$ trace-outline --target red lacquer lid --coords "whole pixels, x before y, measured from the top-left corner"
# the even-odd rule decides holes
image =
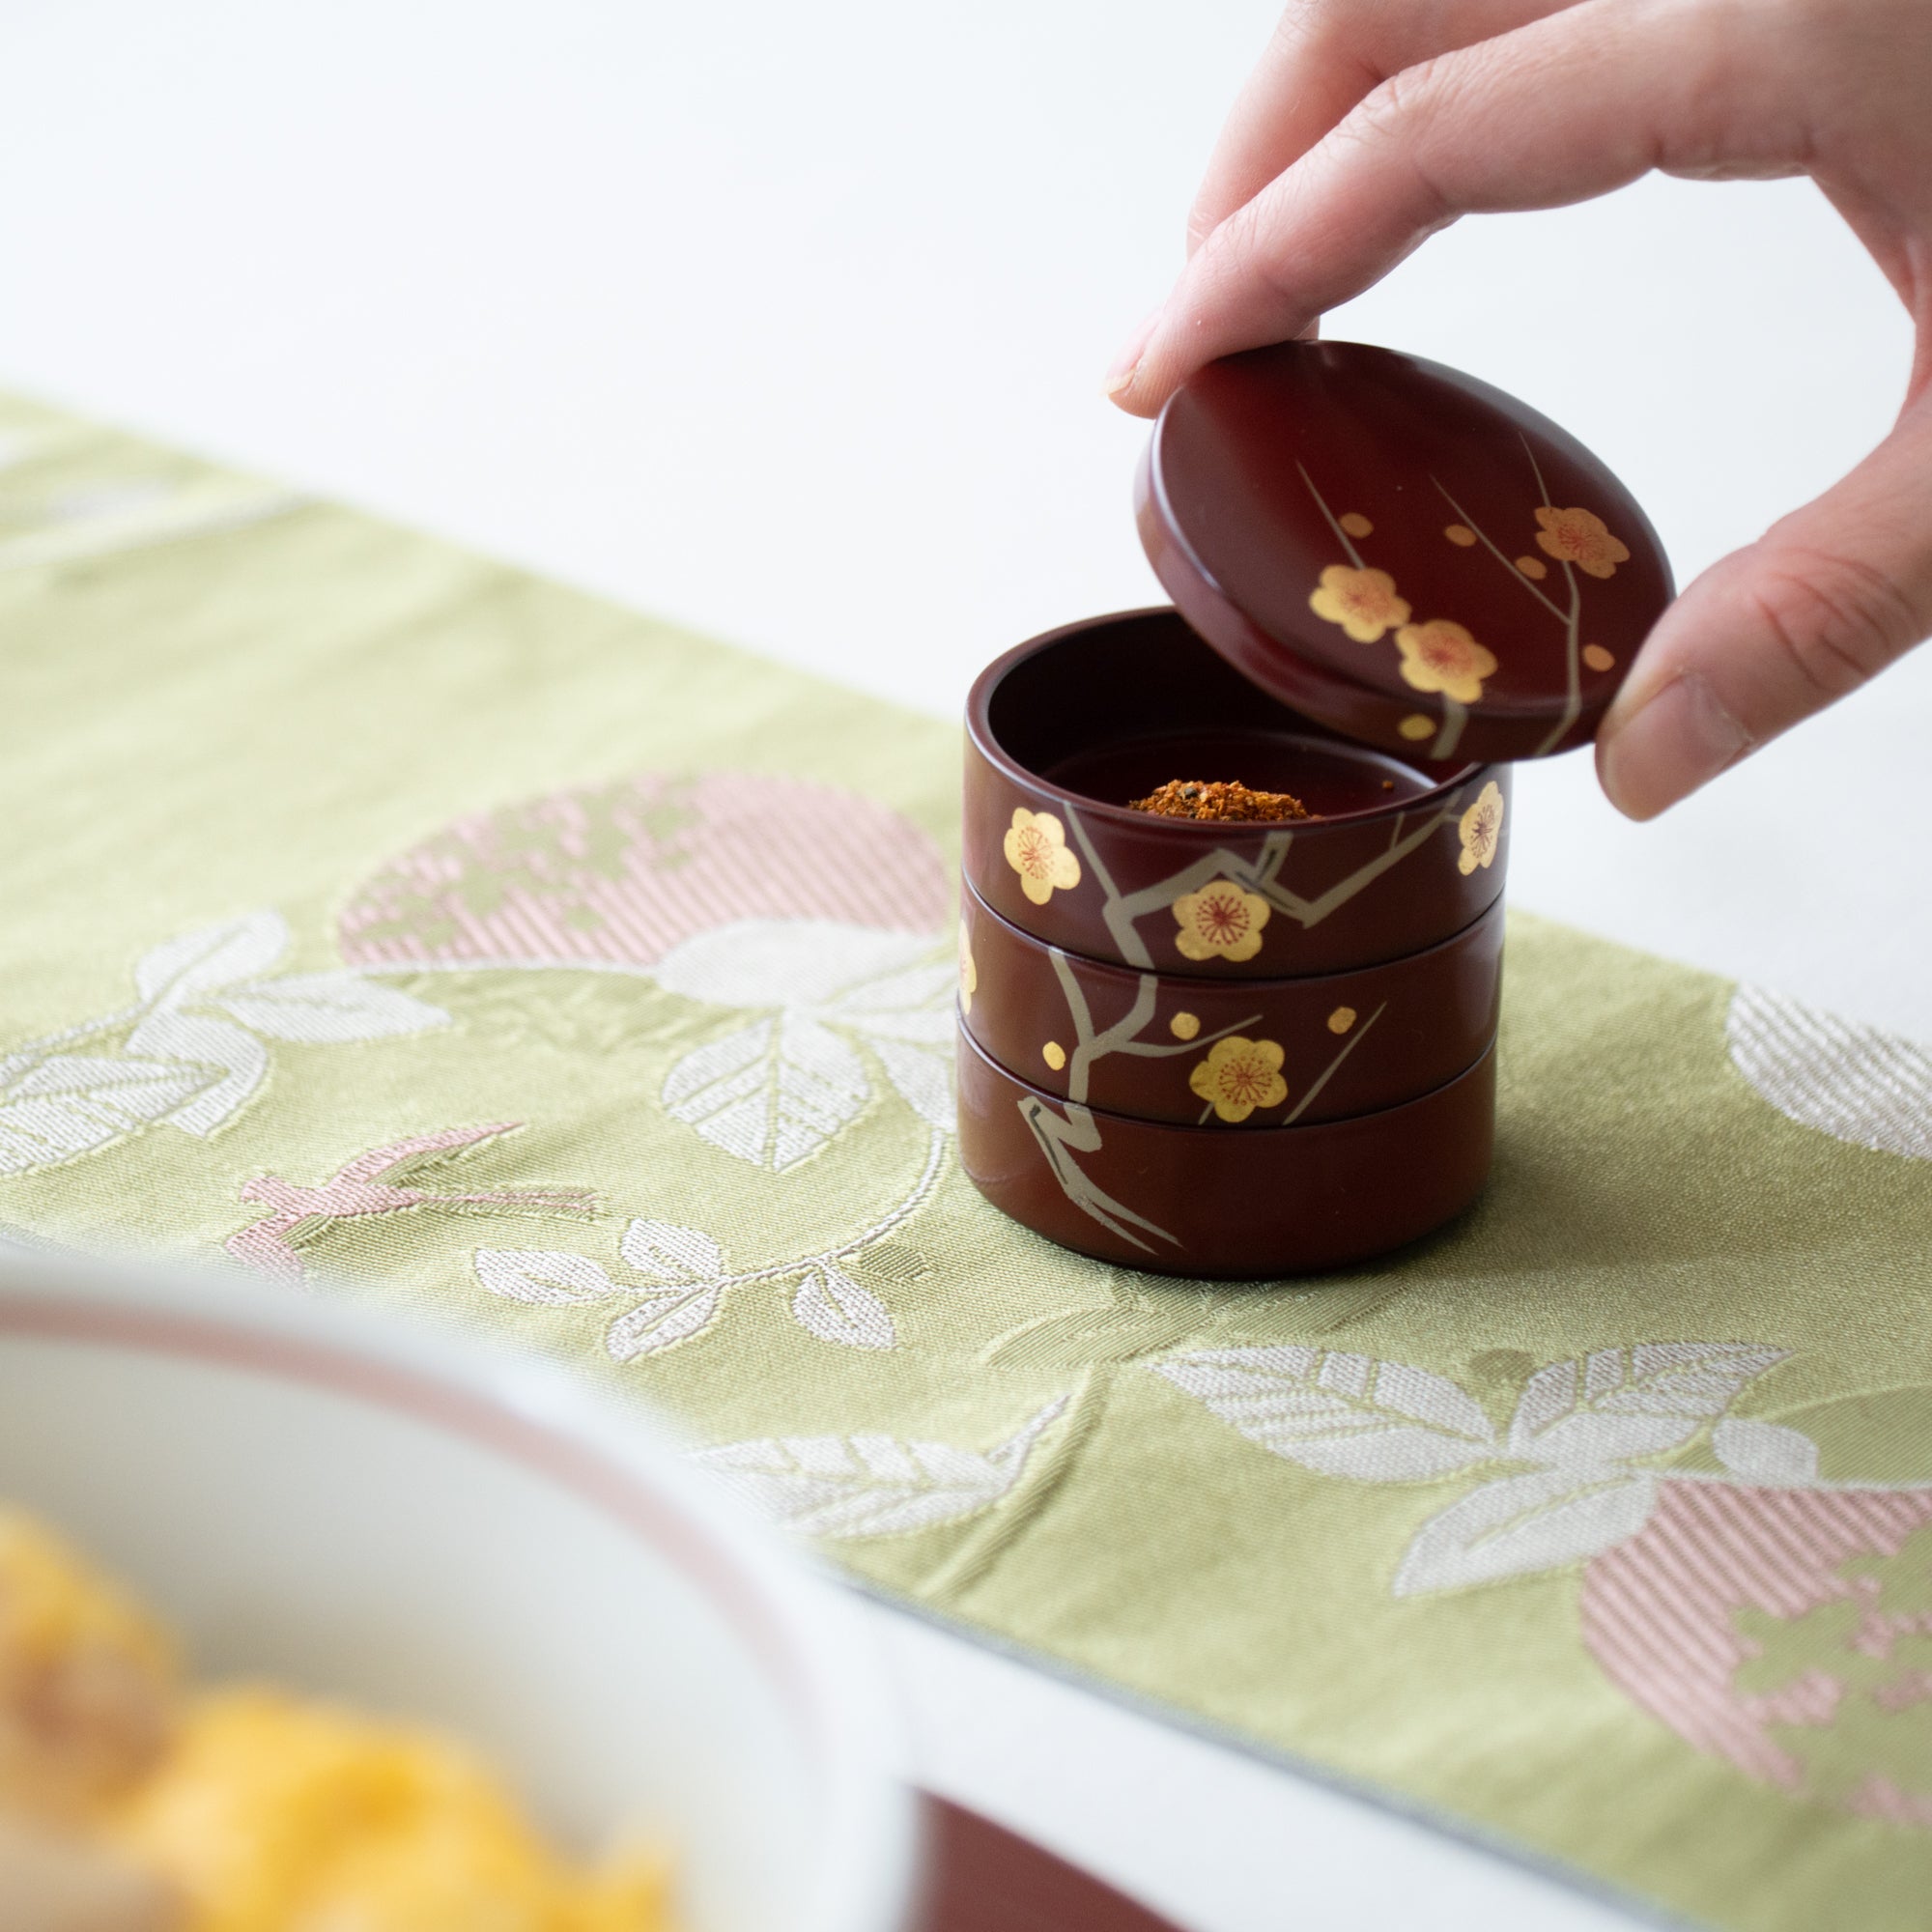
[[[1139,474],[1136,503],[1142,539],[1158,577],[1190,625],[1262,689],[1350,738],[1432,759],[1511,760],[1558,753],[1590,739],[1641,642],[1673,593],[1669,566],[1651,524],[1608,468],[1545,416],[1489,384],[1436,363],[1364,344],[1299,341],[1232,356],[1200,370],[1162,410]]]

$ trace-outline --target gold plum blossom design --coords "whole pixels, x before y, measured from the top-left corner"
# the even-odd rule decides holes
[[[1410,605],[1398,594],[1392,575],[1379,569],[1334,564],[1322,569],[1318,588],[1310,594],[1309,607],[1318,615],[1340,626],[1353,641],[1376,643],[1388,632],[1407,622],[1412,613]]]
[[[1401,676],[1412,688],[1425,693],[1438,693],[1464,706],[1480,700],[1484,681],[1497,670],[1497,659],[1460,623],[1438,618],[1420,625],[1406,625],[1397,632],[1396,642],[1402,658]]]
[[[1253,958],[1261,950],[1271,908],[1264,896],[1246,892],[1234,882],[1219,877],[1197,891],[1179,895],[1170,907],[1179,926],[1175,944],[1184,957],[1199,962],[1218,957],[1235,963]]]
[[[1016,808],[1003,844],[1006,860],[1019,876],[1022,891],[1031,903],[1045,906],[1055,890],[1071,890],[1079,885],[1082,874],[1078,858],[1066,845],[1065,827],[1056,814]]]
[[[974,996],[978,989],[979,976],[966,930],[962,923],[958,933],[959,998],[962,1013],[971,1014]]]
[[[1217,1040],[1205,1060],[1196,1064],[1189,1075],[1189,1088],[1223,1122],[1243,1122],[1258,1109],[1277,1107],[1285,1101],[1289,1092],[1281,1071],[1285,1056],[1280,1043],[1270,1039],[1249,1039],[1236,1034]]]
[[[1497,853],[1505,813],[1505,803],[1497,783],[1492,781],[1485,784],[1474,803],[1462,815],[1458,828],[1462,849],[1457,868],[1463,876],[1470,875],[1479,867],[1487,869],[1492,866]]]
[[[1534,511],[1540,529],[1536,540],[1540,548],[1556,560],[1570,563],[1593,578],[1605,580],[1613,576],[1616,566],[1629,560],[1631,553],[1597,515],[1580,507],[1559,509],[1541,505]]]
[[[1399,674],[1411,688],[1442,698],[1438,717],[1409,712],[1395,723],[1401,738],[1415,745],[1434,737],[1433,756],[1440,760],[1453,754],[1487,680],[1500,668],[1498,659],[1462,625],[1445,616],[1412,623],[1412,606],[1398,594],[1392,575],[1369,566],[1355,539],[1373,535],[1375,524],[1355,511],[1337,516],[1305,466],[1297,465],[1304,483],[1349,561],[1325,567],[1309,598],[1310,609],[1358,641],[1374,644],[1393,631],[1400,654]],[[1525,437],[1522,448],[1543,503],[1533,506],[1539,551],[1514,556],[1481,527],[1439,476],[1430,479],[1456,518],[1441,527],[1441,537],[1458,550],[1484,548],[1564,630],[1568,683],[1562,709],[1532,756],[1555,750],[1577,724],[1582,708],[1581,670],[1607,671],[1616,662],[1609,652],[1581,642],[1581,576],[1607,580],[1633,554],[1594,511],[1553,503],[1541,465]],[[1552,577],[1548,557],[1561,567],[1563,586],[1542,587]]]

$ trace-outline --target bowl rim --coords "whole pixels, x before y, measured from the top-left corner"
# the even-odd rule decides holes
[[[776,1535],[718,1482],[687,1464],[688,1443],[664,1420],[633,1413],[547,1362],[531,1361],[497,1346],[350,1303],[263,1294],[221,1269],[156,1258],[82,1254],[51,1244],[0,1238],[0,1336],[172,1354],[303,1383],[396,1411],[512,1461],[577,1495],[667,1559],[715,1605],[763,1662],[817,1760],[811,1771],[822,1812],[811,1886],[789,1916],[802,1932],[899,1932],[914,1897],[918,1842],[916,1804],[896,1769],[904,1757],[899,1726],[881,1675],[860,1641],[856,1605],[840,1601],[829,1575]]]
[[[1425,790],[1359,810],[1323,815],[1311,820],[1229,822],[1159,816],[1090,797],[1031,771],[1006,752],[990,724],[990,705],[997,687],[1014,668],[1077,634],[1148,618],[1170,617],[1201,641],[1204,648],[1214,649],[1170,603],[1117,611],[1060,625],[1012,646],[982,668],[970,688],[966,707],[967,733],[972,749],[1007,780],[1051,796],[1078,801],[1083,816],[1095,815],[1103,822],[1143,832],[1158,827],[1158,836],[1228,842],[1233,838],[1266,835],[1289,823],[1298,838],[1319,837],[1325,829],[1361,826],[1441,802],[1447,795],[1488,773],[1492,776],[1503,768],[1498,761],[1470,761]],[[1398,762],[1401,755],[1384,748],[1352,739],[1315,719],[1305,719],[1312,731]],[[1257,698],[1272,696],[1256,685]]]

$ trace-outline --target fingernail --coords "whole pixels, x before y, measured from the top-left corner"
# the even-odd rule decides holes
[[[1163,311],[1157,307],[1147,316],[1108,370],[1104,384],[1104,393],[1110,399],[1118,396],[1132,384],[1144,354]]]
[[[1719,701],[1700,675],[1687,670],[1664,686],[1600,746],[1599,772],[1604,788],[1619,810],[1636,821],[1652,818],[1712,780],[1751,748],[1750,734]]]

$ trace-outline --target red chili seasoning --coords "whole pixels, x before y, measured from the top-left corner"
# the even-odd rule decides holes
[[[1130,809],[1155,815],[1201,820],[1246,822],[1298,820],[1312,816],[1300,801],[1288,793],[1254,790],[1238,781],[1170,781],[1145,798],[1130,801]]]

